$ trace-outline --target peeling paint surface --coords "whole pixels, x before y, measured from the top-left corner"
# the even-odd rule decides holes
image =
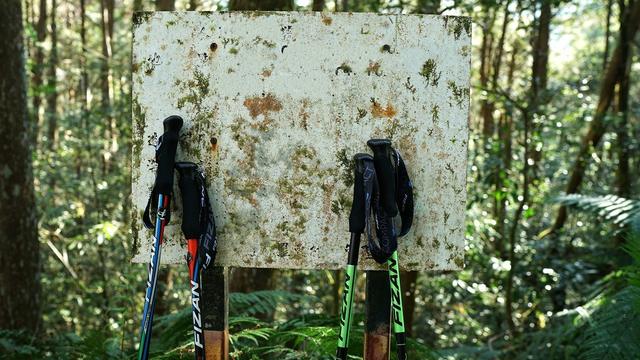
[[[348,217],[352,199],[352,155],[367,151],[366,141],[371,138],[389,138],[404,157],[415,188],[415,217],[412,232],[399,240],[399,258],[403,270],[451,270],[463,267],[470,68],[470,18],[419,15],[331,14],[286,12],[254,13],[138,12],[134,19],[133,72],[133,210],[134,262],[148,262],[153,234],[142,226],[140,218],[155,178],[154,143],[162,131],[162,120],[170,115],[179,114],[185,120],[176,160],[196,162],[205,168],[220,241],[217,263],[223,266],[328,269],[343,268],[347,257]],[[162,259],[166,263],[184,263],[186,241],[180,232],[181,201],[176,182],[171,222],[166,228]],[[364,269],[380,268],[368,257],[363,236],[360,265]]]

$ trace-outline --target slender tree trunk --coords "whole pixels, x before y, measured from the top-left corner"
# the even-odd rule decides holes
[[[437,14],[441,4],[441,0],[418,0],[417,7],[417,12],[425,14]]]
[[[156,315],[160,316],[169,313],[170,309],[169,308],[171,292],[173,291],[174,278],[174,274],[173,267],[161,267],[159,270],[157,282],[158,286],[157,291],[158,296],[157,297],[156,307],[154,311]]]
[[[505,288],[505,311],[508,330],[514,337],[517,333],[513,313],[513,305],[515,301],[513,291],[514,279],[519,260],[515,251],[518,240],[518,231],[520,220],[525,209],[529,205],[531,186],[534,180],[529,172],[536,162],[529,161],[535,157],[536,148],[531,148],[532,137],[539,136],[540,127],[532,123],[532,117],[537,115],[543,102],[542,95],[546,90],[548,75],[549,36],[551,17],[551,0],[540,0],[541,6],[540,16],[537,22],[533,51],[532,76],[529,94],[529,106],[522,112],[523,122],[523,145],[522,194],[512,222],[512,226],[509,233],[509,255],[510,267]]]
[[[534,48],[533,60],[531,98],[530,107],[534,116],[540,113],[540,108],[546,100],[545,92],[547,88],[548,78],[549,45],[550,29],[550,25],[552,18],[551,10],[552,0],[541,0],[541,8]],[[539,121],[532,124],[532,141],[541,145],[532,147],[531,156],[533,161],[531,182],[537,184],[538,182],[539,165],[543,157],[542,149],[544,148],[543,139],[541,132],[544,126],[543,122]]]
[[[86,22],[86,0],[80,0],[80,35],[81,41],[80,72],[79,95],[80,109],[80,129],[82,138],[84,142],[88,137],[86,133],[88,126],[88,108],[89,104],[88,89],[89,85],[88,81],[87,62]],[[79,151],[76,160],[76,176],[78,179],[82,176],[84,163],[82,154]]]
[[[322,11],[324,10],[325,2],[324,0],[313,0],[312,7],[312,11]]]
[[[332,301],[333,299],[332,306],[332,315],[337,316],[340,314],[341,300],[341,296],[340,289],[342,284],[341,279],[341,272],[343,271],[337,270],[333,270],[332,273]]]
[[[199,1],[197,0],[189,0],[189,5],[188,10],[191,11],[196,11],[200,5]]]
[[[102,56],[100,70],[101,108],[101,112],[104,116],[106,120],[106,132],[105,137],[109,140],[105,142],[102,158],[102,171],[104,175],[110,171],[112,155],[117,149],[116,126],[115,119],[112,113],[111,100],[112,96],[111,83],[110,61],[111,57],[111,39],[113,32],[113,0],[101,0],[101,12]]]
[[[481,88],[487,89],[489,85],[490,74],[491,70],[491,65],[493,42],[493,25],[495,21],[495,11],[489,8],[485,17],[485,22],[483,25],[483,36],[481,48],[480,84]],[[482,125],[482,131],[485,143],[485,147],[492,137],[495,130],[495,127],[493,115],[494,108],[492,102],[486,99],[481,101],[481,107],[480,112],[483,120]]]
[[[630,154],[630,145],[628,132],[629,112],[629,103],[630,81],[632,52],[631,39],[627,37],[623,31],[622,33],[620,45],[622,49],[624,62],[620,66],[618,85],[618,96],[617,111],[619,116],[618,123],[616,126],[618,166],[616,172],[616,189],[619,196],[628,198],[631,194]],[[623,0],[620,0],[621,16],[623,22],[626,15],[626,8]]]
[[[175,0],[155,0],[155,6],[157,11],[174,11],[175,9]]]
[[[57,136],[57,101],[58,97],[57,84],[57,76],[56,72],[58,61],[57,36],[56,11],[57,5],[57,0],[52,0],[51,7],[51,29],[50,33],[51,39],[51,48],[48,69],[48,81],[47,85],[48,91],[46,98],[47,102],[47,109],[46,113],[47,125],[47,153],[44,158],[48,158],[52,168],[55,164]],[[56,175],[55,171],[51,171],[49,178],[49,188],[51,192],[55,191],[56,185]],[[55,203],[57,197],[53,196],[49,200]]]
[[[262,11],[277,10],[293,10],[294,6],[293,0],[229,0],[229,10],[258,10]]]
[[[51,7],[51,29],[50,33],[51,37],[51,48],[48,69],[48,78],[47,109],[46,113],[47,117],[47,140],[48,138],[47,149],[51,155],[54,150],[55,152],[57,137],[57,81],[56,72],[58,60],[57,39],[57,31],[56,16],[57,0],[52,0]]]
[[[606,26],[605,29],[605,48],[603,56],[603,70],[606,70],[610,49],[611,24],[611,19],[613,0],[607,0]]]
[[[32,165],[32,148],[30,140],[25,67],[23,35],[23,25],[20,0],[5,0],[0,13],[0,80],[0,110],[5,125],[0,133],[0,175],[0,302],[0,329],[24,329],[32,334],[38,330],[40,321],[41,298],[40,275],[40,259]]]
[[[35,25],[36,37],[34,65],[33,63],[31,85],[33,93],[32,98],[32,108],[33,120],[31,123],[31,140],[36,148],[42,121],[40,114],[43,90],[44,51],[43,47],[43,43],[46,38],[47,5],[46,0],[40,0],[39,5],[39,11],[37,24]]]
[[[588,164],[589,155],[592,149],[598,145],[606,130],[605,116],[614,97],[615,87],[618,82],[620,72],[624,69],[623,65],[627,62],[622,44],[622,33],[628,39],[633,39],[638,31],[640,24],[640,1],[636,1],[628,12],[623,26],[621,26],[620,37],[618,44],[612,55],[602,80],[599,98],[595,113],[588,129],[581,141],[580,148],[576,157],[565,191],[568,194],[577,193],[584,177],[584,173]],[[543,237],[557,231],[563,227],[567,217],[567,210],[564,206],[559,209],[553,226],[540,234]]]
[[[133,5],[133,11],[135,12],[144,11],[143,0],[134,0]]]
[[[509,21],[510,23],[509,0],[504,5],[504,17],[494,59],[492,64],[493,70],[491,81],[491,88],[497,91],[500,74],[504,47]],[[492,171],[493,185],[497,194],[502,194],[504,171],[504,165],[496,161],[496,166]],[[502,225],[499,220],[501,216],[502,206],[501,206],[504,201],[504,196],[500,197],[496,195],[494,199],[493,215],[496,220],[496,231],[499,235]],[[499,147],[503,148],[504,126],[504,116],[501,116],[498,126],[498,137],[500,138]],[[502,237],[494,241],[496,250],[501,254],[504,252],[504,241]],[[494,123],[493,112],[495,108],[495,104],[491,102],[487,105],[491,112],[483,115],[491,118],[491,123]],[[495,151],[491,151],[492,156],[498,158],[502,158],[501,153],[495,153]],[[493,128],[492,133],[489,137],[493,136]]]
[[[407,336],[411,337],[413,333],[413,326],[415,311],[415,305],[416,287],[418,275],[418,271],[401,271],[401,288],[403,292],[403,306],[405,329]]]

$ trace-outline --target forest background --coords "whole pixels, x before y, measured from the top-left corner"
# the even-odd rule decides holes
[[[492,359],[636,359],[640,357],[640,211],[639,191],[640,101],[640,0],[343,0],[339,1],[243,0],[3,0],[0,12],[0,111],[3,115],[0,137],[0,359],[132,358],[136,348],[147,266],[129,263],[132,253],[129,206],[131,173],[131,30],[134,10],[273,10],[423,13],[470,16],[473,22],[472,75],[465,270],[458,272],[411,272],[402,274],[411,358]],[[342,272],[242,269],[231,272],[231,352],[235,359],[330,359],[335,346]],[[183,267],[161,267],[153,358],[192,358],[188,283]],[[353,356],[362,355],[363,297],[358,295]]]

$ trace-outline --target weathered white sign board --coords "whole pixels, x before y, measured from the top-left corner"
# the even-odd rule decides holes
[[[217,263],[223,266],[333,269],[345,267],[348,241],[348,218],[352,195],[352,155],[368,151],[366,141],[371,138],[390,138],[404,157],[415,188],[415,219],[411,233],[400,239],[399,254],[403,269],[460,269],[463,265],[471,37],[470,18],[412,15],[332,14],[288,12],[254,13],[159,12],[138,14],[134,20],[133,65],[133,233],[136,240],[134,262],[148,262],[153,233],[142,226],[140,218],[154,180],[154,143],[162,131],[162,119],[175,113],[186,119],[176,160],[197,162],[205,168],[218,231],[219,249]],[[180,230],[181,202],[176,185],[171,224],[166,229],[162,261],[170,263],[184,262],[185,242]],[[362,268],[378,268],[364,249],[360,254]]]

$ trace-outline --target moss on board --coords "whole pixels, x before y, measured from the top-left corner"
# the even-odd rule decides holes
[[[469,101],[470,93],[470,89],[465,87],[461,87],[457,85],[454,81],[448,81],[448,89],[452,92],[450,97],[458,106],[462,107],[464,103]]]
[[[199,70],[195,70],[192,78],[182,83],[184,84],[182,92],[187,94],[177,99],[177,106],[180,110],[188,104],[191,104],[196,107],[200,107],[204,98],[209,94],[209,80],[207,76]]]
[[[274,48],[276,47],[276,43],[275,42],[264,39],[260,36],[256,36],[253,40],[253,43],[256,45],[262,44],[264,46],[268,48]]]
[[[448,31],[450,35],[451,33],[457,41],[464,32],[468,37],[471,37],[472,21],[470,17],[460,16],[444,16],[443,19],[444,19],[445,27]]]
[[[424,77],[427,84],[433,86],[438,86],[439,79],[442,73],[437,71],[437,64],[435,60],[430,58],[425,61],[419,74]]]
[[[433,124],[437,124],[439,120],[439,114],[440,110],[439,105],[435,104],[432,108],[431,110],[432,120]]]
[[[353,159],[347,155],[347,149],[341,149],[336,153],[336,158],[338,165],[340,176],[341,179],[347,188],[349,188],[353,185],[354,181],[354,175],[353,171],[354,165]]]
[[[149,22],[147,21],[154,16],[154,12],[146,11],[137,11],[139,12],[134,12],[132,21],[134,29],[135,28],[139,26],[143,23]]]
[[[136,182],[140,174],[141,155],[144,142],[144,131],[146,124],[146,113],[143,111],[136,95],[132,100],[132,117],[134,128],[134,133],[132,137],[132,147],[131,151],[132,157],[132,182]]]

